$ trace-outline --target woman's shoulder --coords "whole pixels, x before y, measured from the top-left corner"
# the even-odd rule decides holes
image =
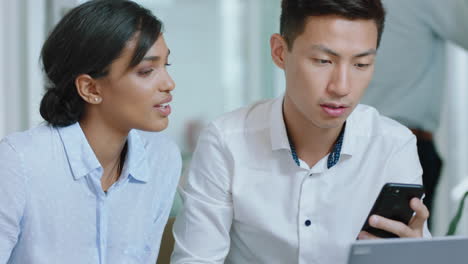
[[[24,175],[30,175],[37,174],[39,169],[45,168],[47,162],[51,164],[54,162],[55,158],[53,151],[56,147],[59,140],[57,130],[53,127],[46,125],[40,125],[25,131],[12,133],[7,136],[0,141],[0,159],[2,159],[0,167],[5,166],[12,168],[21,169]],[[28,170],[25,169],[27,166]]]
[[[48,145],[53,138],[54,140],[56,133],[56,129],[53,127],[45,124],[41,124],[33,128],[23,131],[19,132],[15,132],[6,136],[6,137],[1,140],[2,144],[7,144],[17,151],[24,152],[29,149],[40,150],[42,145]]]

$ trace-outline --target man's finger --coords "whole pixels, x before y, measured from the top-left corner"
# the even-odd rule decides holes
[[[363,240],[376,239],[380,239],[380,238],[372,234],[365,231],[361,231],[358,236],[358,240]]]
[[[409,225],[412,229],[423,230],[424,223],[425,223],[429,216],[429,212],[427,208],[420,199],[416,198],[413,198],[410,202],[410,206],[415,212],[416,213],[411,220],[409,224]]]
[[[400,237],[409,237],[413,236],[412,231],[410,227],[401,222],[385,218],[377,215],[374,215],[370,217],[369,222],[372,227],[384,230],[385,231],[392,233]]]

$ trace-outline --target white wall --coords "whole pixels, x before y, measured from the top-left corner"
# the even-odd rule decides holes
[[[242,34],[241,27],[244,16],[243,15],[244,7],[240,1],[226,0],[219,1],[220,6],[218,8],[218,19],[221,26],[219,29],[219,41],[212,41],[220,44],[221,55],[218,60],[218,64],[221,69],[221,86],[224,91],[224,96],[223,98],[224,104],[223,111],[229,111],[241,107],[244,103],[245,90],[242,88],[246,86],[245,77],[245,71],[243,70],[246,65],[244,58],[241,44],[243,35]],[[207,40],[211,42],[209,38]]]
[[[25,46],[25,66],[26,76],[24,85],[27,96],[24,96],[22,105],[27,105],[26,111],[27,125],[29,127],[36,126],[43,120],[39,113],[40,100],[44,92],[44,81],[40,62],[39,58],[43,42],[44,43],[47,32],[46,27],[46,0],[26,0],[26,6],[24,10],[25,14]]]
[[[276,85],[274,72],[276,67],[272,62],[270,56],[269,39],[271,34],[279,31],[279,18],[280,0],[173,0],[156,1],[140,0],[139,2],[152,10],[165,24],[165,37],[171,51],[171,63],[170,72],[174,78],[177,86],[174,92],[173,113],[170,119],[170,125],[167,130],[177,141],[182,148],[186,150],[186,125],[192,120],[201,120],[207,122],[224,113],[261,99],[276,96],[276,90],[282,91],[283,84]]]
[[[1,38],[0,51],[0,134],[0,138],[12,132],[27,129],[32,125],[37,124],[41,120],[38,113],[38,101],[40,97],[43,86],[42,77],[38,63],[40,48],[44,40],[45,24],[45,0],[22,0],[18,1],[1,1],[0,6],[1,18],[0,33]]]
[[[6,18],[6,14],[7,10],[6,5],[6,1],[0,1],[0,139],[6,134],[6,99],[5,95],[6,87],[5,73],[7,69],[5,54],[6,48],[5,49],[6,36],[5,32],[7,23]]]
[[[21,71],[24,66],[24,54],[21,49],[24,44],[22,37],[24,30],[24,22],[21,8],[25,4],[21,1],[2,1],[2,13],[3,43],[3,60],[1,60],[3,71],[2,87],[3,109],[2,108],[3,116],[3,127],[2,131],[4,135],[11,132],[23,129],[25,126],[25,105],[22,104],[22,98],[24,94],[24,81],[21,77]]]
[[[172,106],[173,110],[170,119],[170,123],[167,131],[184,150],[186,127],[187,121],[194,120],[210,120],[224,111],[225,103],[225,92],[223,88],[222,49],[222,18],[219,13],[221,0],[199,0],[197,1],[176,1],[161,4],[156,1],[145,6],[151,9],[157,17],[164,22],[164,36],[171,53],[169,61],[172,65],[168,69],[176,84]]]

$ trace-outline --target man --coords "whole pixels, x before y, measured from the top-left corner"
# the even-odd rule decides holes
[[[212,122],[201,135],[186,182],[180,189],[185,204],[175,222],[174,233],[176,244],[171,263],[345,263],[348,245],[358,237],[362,239],[375,237],[360,230],[382,186],[387,182],[420,183],[422,174],[416,151],[416,140],[409,130],[395,122],[379,115],[373,108],[357,105],[373,74],[375,54],[383,28],[384,12],[380,0],[282,0],[281,34],[274,34],[270,39],[272,57],[275,64],[285,71],[286,91],[284,96],[235,111]],[[416,214],[408,225],[374,216],[371,225],[404,237],[421,237],[426,230],[423,225],[428,216],[427,208],[416,198],[410,203]]]
[[[426,192],[424,203],[432,213],[435,190],[440,177],[442,161],[437,152],[433,142],[433,134],[439,126],[445,76],[446,60],[446,52],[445,41],[451,41],[468,50],[468,0],[449,0],[445,1],[435,0],[389,0],[384,1],[388,16],[382,46],[379,51],[375,76],[363,98],[363,102],[376,107],[381,113],[394,119],[411,128],[417,139],[418,151],[423,170],[423,181]]]

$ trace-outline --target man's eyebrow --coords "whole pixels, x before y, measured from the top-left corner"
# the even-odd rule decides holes
[[[310,48],[324,52],[336,57],[341,57],[340,54],[323,45],[319,44],[315,44],[317,45],[312,45],[312,47]]]
[[[370,49],[370,50],[363,52],[353,56],[353,57],[357,58],[364,57],[371,55],[376,55],[377,51],[376,49]]]
[[[156,61],[161,60],[161,56],[148,56],[146,57],[145,57],[141,60],[144,61]],[[167,53],[166,58],[168,58],[170,54],[170,49],[168,49]]]
[[[313,49],[319,50],[326,53],[336,57],[341,57],[341,55],[337,52],[323,45],[319,44],[317,45],[313,45],[312,48]],[[376,49],[371,49],[364,52],[355,55],[352,57],[358,58],[376,54]]]

